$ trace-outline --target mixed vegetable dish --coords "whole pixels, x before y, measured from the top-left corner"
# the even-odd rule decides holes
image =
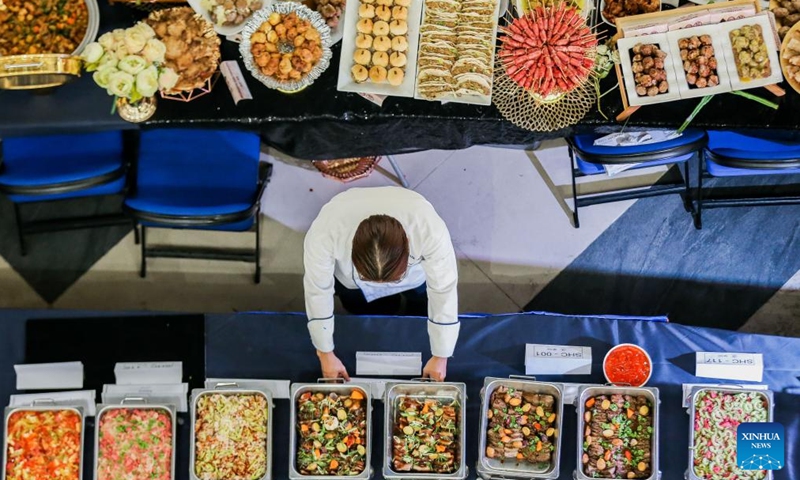
[[[29,410],[19,410],[12,413],[7,420],[7,458],[5,469],[7,480],[47,479],[52,480],[79,480],[80,476],[82,419],[78,412],[64,409],[39,411]]]
[[[736,430],[739,424],[747,422],[768,422],[768,413],[765,395],[754,392],[733,393],[704,390],[697,395],[695,405],[694,427],[693,465],[695,475],[703,479],[716,480],[734,480],[747,479],[758,480],[766,478],[767,470],[742,470],[737,467]]]
[[[354,388],[346,395],[341,395],[334,392],[306,392],[301,394],[297,400],[298,422],[297,428],[299,435],[296,468],[302,475],[358,475],[366,469],[367,439],[367,399],[363,390]]]
[[[164,408],[116,408],[107,410],[100,415],[99,422],[97,462],[97,480],[143,479],[154,480],[170,480],[172,476],[173,434],[172,419],[170,413]]]
[[[88,9],[84,0],[1,0],[0,5],[0,56],[30,54],[50,53],[69,54],[74,52],[85,36],[88,26]]]
[[[250,393],[232,394],[214,393],[201,396],[197,401],[195,424],[195,460],[194,467],[195,475],[202,480],[254,480],[265,476],[267,468],[267,450],[268,402],[264,395]]]
[[[490,399],[490,407],[487,413],[488,419],[486,457],[506,461],[533,464],[540,468],[549,468],[555,451],[555,438],[557,434],[557,414],[555,406],[555,398],[551,395],[532,393],[504,386],[500,386],[492,392]]]
[[[585,401],[582,466],[584,474],[596,478],[613,478],[626,479],[647,478],[652,475],[652,440],[654,436],[652,404],[646,397],[617,394],[592,396]]]
[[[423,398],[408,396],[399,396],[397,400],[396,416],[394,420],[392,469],[397,472],[412,472],[450,474],[458,470],[460,463],[460,447],[459,443],[460,423],[459,411],[461,407],[457,400],[443,397]]]

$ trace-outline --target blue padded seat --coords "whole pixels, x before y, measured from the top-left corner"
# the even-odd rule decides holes
[[[686,162],[691,158],[693,154],[688,154],[677,157],[664,159],[647,162],[643,162],[636,166],[631,168],[630,170],[640,169],[645,168]],[[605,168],[603,164],[599,163],[593,163],[585,161],[576,154],[576,163],[579,171],[585,175],[593,175],[605,173]]]
[[[126,205],[136,216],[137,212],[176,217],[207,217],[242,214],[251,210],[257,201],[260,140],[256,134],[232,131],[173,129],[142,131],[138,162],[136,192],[126,199]],[[231,229],[235,225],[229,224],[202,228],[189,227],[199,229]],[[247,230],[252,224],[251,218],[249,223],[237,221],[236,229]],[[159,226],[157,221],[149,226]]]
[[[6,138],[2,142],[2,162],[0,166],[0,191],[7,191],[12,201],[20,203],[55,200],[79,197],[114,194],[122,192],[125,186],[122,131],[96,133]],[[37,192],[36,189],[62,186],[59,192],[54,194]],[[106,180],[98,185],[87,188],[85,183],[94,180]]]
[[[706,157],[706,169],[708,173],[715,177],[734,177],[747,176],[770,175],[781,175],[800,174],[800,168],[775,169],[753,168],[735,168],[722,165]]]
[[[227,231],[234,232],[245,232],[251,229],[255,221],[255,215],[241,221],[219,225],[205,226],[193,226],[189,227],[175,226],[170,226],[170,228],[182,229],[199,230]],[[148,227],[161,228],[165,225],[155,222],[151,222],[144,220],[140,220],[138,224]]]
[[[800,158],[800,142],[776,138],[760,137],[729,131],[708,131],[709,140],[707,148],[710,152],[726,157],[750,160],[790,160]]]
[[[668,141],[635,146],[623,147],[595,146],[594,141],[606,134],[593,134],[577,135],[572,138],[573,143],[578,150],[587,154],[607,157],[611,160],[621,156],[642,154],[642,155],[686,145],[702,140],[706,133],[702,130],[690,129],[686,129],[681,136]],[[637,160],[633,159],[626,162],[632,162]]]

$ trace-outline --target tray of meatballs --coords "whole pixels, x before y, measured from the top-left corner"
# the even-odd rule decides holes
[[[618,42],[618,46],[624,79],[624,84],[630,105],[642,105],[679,99],[680,95],[675,72],[673,55],[670,53],[668,36],[664,33],[642,37],[621,38]]]
[[[668,34],[672,51],[679,52],[679,60],[676,69],[678,85],[681,91],[681,98],[687,98],[710,95],[731,90],[730,81],[724,61],[721,57],[724,46],[723,36],[718,33],[716,26],[703,26],[673,31]]]

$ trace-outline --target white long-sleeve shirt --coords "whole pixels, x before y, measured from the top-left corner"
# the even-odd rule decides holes
[[[409,268],[419,264],[424,271],[428,298],[428,330],[432,355],[440,357],[452,357],[460,329],[457,306],[457,263],[449,232],[444,222],[425,198],[413,191],[397,187],[380,187],[376,188],[353,188],[336,196],[323,207],[307,233],[304,243],[304,290],[309,332],[314,345],[321,353],[334,350],[334,277],[349,289],[357,289],[355,269],[352,262],[352,243],[358,224],[372,215],[388,215],[398,220],[405,230],[409,243]]]

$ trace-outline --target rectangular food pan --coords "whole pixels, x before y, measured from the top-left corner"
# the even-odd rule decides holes
[[[385,424],[383,478],[391,480],[398,480],[417,479],[421,480],[434,479],[451,479],[462,480],[468,476],[468,470],[466,464],[466,385],[462,383],[442,382],[412,382],[387,383],[384,399]],[[454,438],[458,443],[456,464],[457,468],[451,473],[443,473],[412,471],[399,471],[394,468],[394,447],[395,428],[401,413],[401,404],[407,399],[423,402],[427,400],[435,400],[441,402],[445,405],[456,405],[458,409],[456,416],[458,423],[457,433]]]
[[[119,404],[110,404],[98,405],[97,409],[94,444],[94,480],[109,480],[109,478],[99,472],[99,468],[100,450],[99,452],[101,428],[103,425],[104,417],[118,411],[141,410],[151,410],[164,413],[169,417],[170,421],[171,440],[170,441],[170,479],[175,479],[176,436],[176,418],[175,407],[171,405],[148,403],[146,399],[142,398],[126,398]],[[158,443],[152,443],[157,446],[166,439],[159,437]]]
[[[239,388],[236,383],[219,384],[214,388],[193,390],[191,402],[191,433],[189,474],[192,480],[201,480],[201,473],[197,469],[198,458],[197,445],[197,439],[198,416],[201,412],[198,409],[199,402],[204,399],[212,400],[220,396],[225,397],[261,397],[265,402],[266,439],[263,445],[259,445],[258,454],[263,454],[265,462],[264,473],[259,476],[254,476],[259,472],[253,473],[249,476],[241,475],[248,480],[270,480],[272,476],[272,447],[273,443],[272,432],[272,412],[273,404],[271,394],[260,390]],[[213,476],[203,477],[218,480],[226,480],[226,476],[221,475]],[[249,458],[247,463],[252,462],[253,458]]]
[[[584,386],[579,389],[576,406],[576,411],[578,415],[577,442],[577,467],[574,476],[576,480],[592,480],[592,476],[585,473],[583,459],[586,428],[591,423],[586,420],[586,414],[592,415],[586,405],[587,401],[599,395],[611,396],[616,395],[642,396],[650,402],[649,413],[644,415],[652,418],[651,426],[652,430],[650,440],[650,471],[648,476],[644,477],[637,471],[637,466],[630,466],[628,471],[634,471],[634,478],[641,480],[656,480],[660,478],[659,463],[659,390],[654,387],[589,386]],[[600,446],[604,444],[611,448],[601,447],[605,451],[616,451],[619,447],[612,444],[622,429],[619,425],[612,423],[604,424],[600,425],[603,431],[591,431],[592,444]],[[628,478],[627,475],[619,475],[615,474],[612,478]],[[634,414],[629,418],[638,417],[639,412],[632,408]],[[616,413],[615,405],[608,410]],[[632,423],[626,427],[634,428]],[[609,430],[609,437],[605,435]],[[596,442],[595,438],[600,438]]]
[[[533,377],[505,378],[486,377],[481,395],[482,399],[479,458],[477,468],[479,476],[485,480],[502,479],[525,479],[530,478],[553,479],[558,478],[560,473],[561,438],[563,413],[563,385],[554,383],[538,382]],[[539,423],[539,417],[535,409],[540,406],[546,406],[538,400],[540,395],[552,396],[552,405],[546,410],[557,416],[553,421],[538,427],[547,438],[552,438],[553,449],[549,462],[541,464],[517,460],[514,456],[501,460],[497,454],[492,458],[488,457],[487,448],[492,446],[488,439],[490,418],[489,413],[501,408],[517,409],[514,424],[508,426],[512,433],[523,434],[527,431],[525,441],[535,437],[537,430],[533,423]],[[509,389],[508,395],[521,392],[523,397],[517,406],[510,405],[503,400],[498,400],[501,404],[493,405],[492,397],[499,388]],[[520,416],[524,417],[525,425],[519,424],[516,420]],[[530,446],[527,444],[518,451],[522,454]],[[493,434],[506,436],[504,427],[502,432],[497,431]],[[554,428],[550,436],[546,435],[549,428]],[[543,424],[550,415],[546,414],[545,418],[541,420]],[[533,449],[529,454],[536,455]]]
[[[691,403],[687,410],[689,417],[689,462],[685,477],[688,480],[703,480],[703,477],[697,475],[694,468],[695,454],[695,436],[694,421],[697,410],[697,404],[700,396],[707,392],[716,392],[721,395],[730,394],[752,394],[762,399],[766,405],[767,414],[766,419],[757,421],[771,422],[773,418],[774,403],[773,392],[766,390],[749,390],[745,387],[729,386],[721,386],[719,387],[693,387],[691,395]],[[773,476],[773,470],[767,470],[764,480],[772,480]],[[718,425],[710,423],[709,428],[713,428]],[[736,438],[734,434],[733,445],[735,449]]]
[[[33,412],[37,413],[44,412],[72,412],[78,415],[80,420],[80,443],[78,449],[77,459],[78,465],[78,478],[83,478],[83,458],[85,422],[85,418],[82,408],[69,406],[57,406],[52,403],[48,404],[45,402],[37,402],[32,406],[6,407],[5,412],[4,427],[5,431],[3,447],[3,455],[2,480],[21,477],[9,475],[7,467],[10,460],[9,455],[9,422],[12,416],[18,412]]]
[[[315,480],[346,479],[369,479],[372,474],[371,464],[372,420],[372,399],[369,386],[356,383],[339,383],[323,383],[293,384],[291,388],[291,405],[289,475],[290,480]],[[299,401],[303,395],[309,393],[315,395],[320,392],[326,397],[333,394],[343,397],[348,397],[357,390],[364,399],[352,400],[351,402],[358,401],[362,403],[361,409],[365,409],[365,441],[360,440],[365,450],[363,471],[354,475],[343,475],[323,474],[315,475],[302,473],[298,467],[298,456],[303,438],[297,431],[301,429],[298,407]],[[337,412],[331,412],[327,416],[332,431],[337,431],[339,423]],[[320,416],[320,422],[315,422],[319,427],[310,426],[313,428],[318,428],[323,432],[327,430]],[[351,444],[341,448],[352,448]],[[321,445],[320,450],[327,447]],[[332,447],[339,448],[338,444]]]

